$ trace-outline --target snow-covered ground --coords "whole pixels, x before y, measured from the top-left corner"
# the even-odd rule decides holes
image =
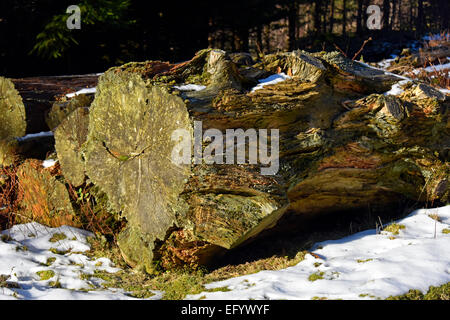
[[[429,73],[431,72],[449,70],[450,68],[450,63],[445,63],[447,64],[443,64],[434,66],[430,66],[423,69],[425,71]],[[413,71],[416,75],[417,74],[419,73],[421,69],[419,68],[420,69],[416,69]]]
[[[317,298],[340,299],[376,299],[405,293],[412,288],[426,292],[430,286],[438,286],[450,282],[450,205],[442,208],[417,210],[407,217],[396,222],[400,227],[397,235],[387,231],[378,232],[374,229],[358,233],[342,239],[317,243],[303,261],[295,266],[280,271],[267,271],[208,284],[207,289],[226,287],[231,291],[206,292],[186,297],[189,299],[312,299]],[[86,239],[92,233],[71,227],[49,228],[36,223],[15,226],[0,233],[0,299],[133,299],[121,289],[106,289],[101,286],[103,280],[94,277],[96,269],[112,273],[119,271],[108,258],[92,259],[85,254],[90,248]],[[290,78],[283,72],[261,80],[251,91],[262,89],[266,85],[278,83]],[[414,80],[390,73],[400,79],[385,95],[398,95],[402,92],[401,85]],[[182,91],[201,91],[205,86],[188,84],[175,87]],[[377,64],[384,71],[395,60],[394,56]],[[71,97],[80,94],[95,93],[96,88],[87,88],[66,96]],[[51,136],[52,132],[43,132],[19,138],[25,140],[41,136]],[[49,168],[55,164],[56,160],[45,160],[42,165]],[[156,292],[152,299],[162,298],[162,292]],[[446,70],[450,64],[445,64],[439,69]],[[430,215],[439,216],[439,221],[434,220]],[[428,67],[424,71],[431,72],[435,70]],[[440,89],[446,94],[450,90]]]
[[[433,209],[423,209],[415,211],[407,217],[396,222],[400,227],[397,235],[387,231],[377,234],[376,229],[361,232],[339,240],[321,242],[314,245],[313,255],[307,255],[306,259],[295,266],[279,271],[267,271],[208,284],[207,289],[226,287],[231,291],[204,292],[197,295],[188,296],[188,299],[199,299],[200,297],[208,299],[313,299],[317,298],[340,299],[374,299],[403,294],[412,289],[418,289],[425,293],[430,286],[438,286],[450,282],[450,219],[450,206]],[[429,215],[436,215],[440,221],[434,219]]]
[[[83,253],[91,249],[85,237],[94,236],[89,232],[66,226],[58,228],[51,228],[35,223],[16,225],[10,229],[2,231],[0,235],[0,299],[44,299],[49,300],[86,299],[132,299],[122,289],[105,289],[101,286],[102,280],[88,275],[94,275],[96,270],[114,273],[119,271],[108,258],[91,259]],[[161,297],[155,292],[153,299]]]
[[[391,57],[387,59],[380,61],[376,64],[379,68],[375,68],[372,66],[362,63],[367,66],[376,69],[381,70],[388,74],[396,76],[402,80],[392,86],[391,90],[385,93],[385,95],[400,95],[404,90],[400,87],[407,83],[413,81],[413,79],[403,76],[386,71],[396,59],[399,56],[395,55],[391,55]],[[446,63],[433,66],[423,67],[425,68],[420,67],[413,69],[411,72],[416,75],[423,72],[430,73],[438,72],[442,72],[446,71],[448,77],[450,74],[450,63]],[[430,34],[422,38],[423,41],[437,40],[445,38],[450,39],[450,34]],[[450,90],[442,88],[438,90],[445,94],[450,94]],[[414,52],[418,50],[416,46],[412,46],[410,49]],[[450,57],[447,57],[447,61],[450,61]],[[429,77],[434,78],[434,74]],[[415,42],[418,46],[419,42]]]
[[[304,260],[295,266],[277,271],[264,271],[250,275],[238,277],[219,282],[208,284],[207,289],[226,287],[231,291],[204,292],[197,295],[188,296],[187,299],[310,299],[318,298],[339,299],[376,299],[405,293],[412,288],[426,292],[430,286],[438,286],[450,282],[450,205],[442,208],[417,210],[407,217],[396,222],[399,227],[398,234],[387,231],[377,233],[375,229],[358,233],[339,240],[327,241],[315,244],[312,250],[313,255],[308,254]],[[90,249],[86,238],[92,233],[71,227],[49,228],[36,223],[27,223],[1,232],[0,249],[0,299],[132,299],[127,293],[120,289],[106,289],[101,286],[103,280],[95,277],[95,271],[100,270],[112,273],[119,271],[108,258],[91,259],[84,253]],[[161,299],[162,293],[156,292],[152,299]]]

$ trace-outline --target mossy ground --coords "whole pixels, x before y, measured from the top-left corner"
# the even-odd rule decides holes
[[[42,265],[49,266],[51,266],[56,260],[56,258],[54,257],[49,257],[51,258],[47,258],[46,263],[42,263]]]
[[[434,213],[435,214],[429,214],[428,216],[434,220],[435,220],[439,222],[441,221],[441,218],[438,216],[440,215],[438,215]]]
[[[437,287],[430,286],[428,292],[424,294],[418,290],[410,290],[409,292],[402,295],[395,296],[391,296],[386,300],[446,300],[450,300],[450,282]]]
[[[56,233],[48,240],[53,243],[61,241],[67,238],[67,236],[63,233]]]
[[[40,277],[41,282],[42,281],[49,280],[55,276],[55,272],[52,270],[42,270],[44,271],[39,271],[35,273]]]
[[[72,250],[68,249],[70,250],[60,250],[55,248],[51,248],[48,250],[54,254],[63,255],[64,255],[70,252]]]
[[[321,280],[319,279],[324,279],[324,272],[318,272],[311,274],[308,278],[308,280],[313,282],[314,281]]]
[[[206,289],[205,285],[212,282],[219,281],[235,277],[255,273],[264,270],[278,270],[293,266],[302,261],[307,253],[306,251],[300,251],[291,257],[287,256],[274,256],[253,261],[234,265],[227,265],[211,270],[204,268],[198,268],[194,270],[186,268],[167,271],[161,271],[157,274],[151,275],[133,270],[126,266],[122,259],[118,248],[110,243],[106,243],[100,239],[96,238],[90,238],[89,242],[91,246],[91,251],[87,254],[92,257],[107,257],[123,270],[113,274],[97,270],[94,275],[86,277],[95,277],[104,280],[103,286],[113,288],[121,288],[137,298],[148,298],[154,295],[153,291],[157,290],[164,292],[162,299],[170,300],[177,300],[182,299],[191,294],[197,294],[202,292],[229,291],[227,287],[211,289]]]
[[[394,223],[393,223],[382,229],[385,231],[392,233],[394,235],[398,235],[400,230],[406,229],[405,228],[405,226],[400,224]]]
[[[1,241],[5,242],[14,241],[14,239],[10,237],[10,236],[6,234],[2,234],[0,238]]]

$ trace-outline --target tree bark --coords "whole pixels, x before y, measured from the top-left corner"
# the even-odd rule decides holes
[[[258,25],[256,29],[256,44],[257,48],[258,56],[262,56],[262,55],[264,52],[264,48],[262,38],[262,26]]]
[[[292,3],[289,8],[288,19],[288,42],[289,50],[293,51],[296,47],[297,33],[296,34],[298,22],[298,6],[297,2]]]
[[[1,122],[0,131],[0,140],[9,139],[24,136],[26,131],[26,121],[25,108],[19,93],[15,88],[13,83],[8,79],[0,77],[0,124]]]
[[[390,30],[393,30],[395,26],[396,17],[397,11],[397,2],[396,0],[392,0],[392,17],[390,23]]]
[[[85,107],[81,107],[74,110],[69,116],[65,118],[55,131],[55,147],[62,172],[68,182],[72,184],[75,188],[81,186],[85,180],[85,166],[82,153],[82,146],[85,142],[87,138],[89,119],[89,109]]]
[[[322,8],[322,4],[323,0],[317,0],[319,1],[315,1],[314,12],[314,23],[315,33],[317,34],[321,32],[321,22]]]
[[[16,223],[22,223],[37,222],[52,227],[58,227],[64,225],[79,227],[80,223],[76,215],[70,199],[69,194],[64,184],[56,178],[58,177],[58,168],[42,168],[42,161],[34,160],[26,160],[18,169],[17,173],[19,184],[20,193],[22,196],[19,211],[16,218]]]

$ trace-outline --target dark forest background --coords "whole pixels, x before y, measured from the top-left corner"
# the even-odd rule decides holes
[[[190,59],[198,49],[209,47],[220,48],[231,51],[242,51],[260,54],[301,48],[310,51],[339,49],[351,57],[362,45],[365,39],[371,38],[362,51],[363,60],[374,61],[390,55],[395,48],[401,47],[427,33],[448,30],[449,0],[321,0],[314,1],[296,0],[236,0],[218,1],[194,0],[179,2],[169,1],[87,0],[0,0],[0,74],[9,77],[21,77],[37,75],[75,74],[101,72],[112,66],[130,61],[159,60],[178,62]],[[369,30],[366,26],[367,17],[366,8],[373,4],[379,5],[383,14],[381,30]],[[81,30],[69,30],[66,26],[67,6],[77,4],[81,9]]]

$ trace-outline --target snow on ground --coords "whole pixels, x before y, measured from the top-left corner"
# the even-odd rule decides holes
[[[388,59],[381,60],[381,61],[377,63],[378,66],[383,69],[387,69],[393,63],[397,57],[397,55],[390,55],[392,56]]]
[[[174,86],[174,88],[179,90],[182,91],[200,91],[205,89],[206,87],[207,86],[192,84],[183,84],[185,85]]]
[[[310,299],[316,298],[341,299],[374,299],[403,294],[412,289],[418,289],[425,293],[430,286],[438,286],[450,282],[450,234],[446,233],[450,230],[450,206],[433,209],[422,209],[415,211],[407,217],[398,221],[405,228],[400,230],[398,236],[384,230],[378,235],[375,229],[361,232],[342,239],[317,243],[312,252],[320,258],[308,254],[304,260],[295,266],[279,271],[266,271],[208,284],[207,289],[226,287],[232,291],[205,292],[187,297],[189,299],[198,299],[202,297],[208,299]],[[432,219],[429,214],[437,214],[442,222]]]
[[[416,75],[418,74],[422,71],[424,71],[428,73],[431,73],[436,71],[438,72],[450,69],[450,63],[445,63],[447,64],[435,65],[424,68],[417,68],[411,71]],[[448,56],[447,59],[449,59]]]
[[[275,84],[286,80],[292,78],[284,73],[278,73],[280,74],[275,74],[268,77],[264,79],[258,80],[259,84],[252,88],[251,92],[262,89],[264,86],[269,85]]]
[[[446,63],[446,64],[431,66],[425,68],[424,70],[427,72],[441,71],[445,70],[450,69],[450,63]]]
[[[308,254],[304,260],[295,266],[277,271],[266,271],[208,284],[207,289],[226,287],[232,291],[203,292],[197,295],[188,296],[187,299],[264,299],[310,299],[317,298],[340,299],[376,299],[405,293],[412,288],[426,292],[430,286],[438,286],[450,282],[450,206],[433,209],[422,209],[415,211],[407,217],[396,222],[401,227],[397,234],[386,231],[377,234],[376,230],[365,231],[341,239],[317,243],[312,250],[313,255]],[[0,284],[5,277],[7,285],[0,286],[0,299],[132,299],[122,289],[106,289],[101,286],[103,280],[82,275],[95,275],[95,269],[113,273],[118,271],[107,258],[91,259],[83,253],[90,249],[86,238],[93,234],[73,227],[48,228],[37,223],[30,223],[15,226],[0,233]],[[162,293],[156,292],[152,299],[161,299]],[[440,222],[433,219],[430,215],[438,215]]]
[[[92,87],[94,88],[85,88],[73,93],[66,94],[66,97],[71,98],[77,95],[84,94],[89,94],[96,93],[96,87]]]
[[[112,273],[119,271],[108,258],[91,259],[82,253],[91,249],[85,237],[94,236],[89,232],[66,226],[58,228],[49,228],[37,223],[29,223],[15,226],[0,233],[0,299],[44,299],[48,300],[55,299],[131,299],[122,289],[105,289],[100,286],[103,280],[93,277],[89,279],[85,275],[93,275],[96,270],[100,270]],[[1,285],[2,279],[6,279],[7,285]],[[160,298],[159,294],[151,298]]]

